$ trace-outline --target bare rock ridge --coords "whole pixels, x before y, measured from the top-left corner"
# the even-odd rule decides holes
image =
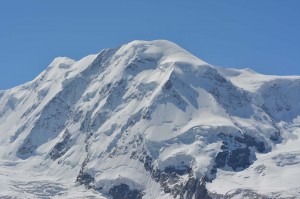
[[[262,75],[248,69],[241,70],[217,68],[199,59],[175,44],[165,40],[134,41],[118,48],[102,50],[99,54],[90,55],[78,61],[67,58],[56,58],[45,71],[32,81],[14,88],[0,92],[0,173],[14,168],[18,172],[33,177],[22,184],[34,184],[39,180],[53,185],[54,194],[63,198],[72,198],[74,187],[80,186],[82,197],[125,199],[148,198],[172,198],[193,199],[254,197],[271,198],[297,198],[300,194],[300,186],[298,184],[282,187],[282,183],[290,181],[300,174],[299,168],[300,160],[299,134],[300,110],[300,77],[295,76],[287,77]],[[20,183],[9,173],[4,180],[8,182],[6,189],[12,190],[0,196],[13,197],[23,186],[17,185],[12,188],[8,185]],[[26,197],[41,197],[33,191],[25,191]]]

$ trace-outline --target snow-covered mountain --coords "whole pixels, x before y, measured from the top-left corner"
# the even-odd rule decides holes
[[[262,75],[248,69],[240,70],[215,67],[197,58],[175,44],[158,39],[157,41],[134,41],[115,49],[106,49],[95,55],[90,55],[78,61],[63,57],[57,58],[34,80],[23,85],[0,92],[0,197],[17,198],[140,198],[201,198],[300,198],[300,76],[283,77]]]

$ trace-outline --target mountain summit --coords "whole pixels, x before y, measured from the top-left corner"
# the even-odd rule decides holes
[[[134,41],[115,49],[106,49],[95,55],[90,55],[78,61],[63,57],[56,58],[35,80],[0,93],[0,181],[5,183],[0,188],[0,197],[41,198],[46,197],[69,198],[79,197],[86,198],[185,198],[189,199],[224,198],[297,198],[300,194],[300,187],[298,181],[300,177],[300,149],[299,145],[300,125],[300,76],[283,77],[262,75],[248,69],[238,70],[215,67],[199,59],[172,42],[161,40],[154,41]]]

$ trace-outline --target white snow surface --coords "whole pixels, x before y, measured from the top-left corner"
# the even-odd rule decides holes
[[[131,189],[143,192],[143,198],[174,198],[171,194],[165,193],[159,182],[155,181],[140,159],[149,154],[153,158],[152,167],[161,171],[171,167],[178,168],[187,167],[192,169],[192,175],[199,179],[205,176],[214,179],[205,185],[214,198],[251,198],[255,197],[286,198],[300,198],[300,76],[285,77],[262,75],[248,69],[243,70],[219,68],[213,66],[199,59],[175,44],[164,40],[155,41],[134,41],[115,49],[106,49],[95,55],[90,55],[78,61],[63,57],[57,58],[33,81],[8,90],[0,91],[0,197],[25,198],[109,198],[109,192],[115,186],[126,184]],[[219,167],[214,178],[212,172],[217,154],[222,151],[222,141],[216,137],[219,133],[235,136],[250,135],[265,144],[266,149],[263,153],[253,149],[256,157],[250,166],[239,171]],[[87,173],[94,178],[93,189],[87,189],[75,180],[81,170]],[[279,141],[273,141],[269,138],[276,132],[280,132],[281,137]]]

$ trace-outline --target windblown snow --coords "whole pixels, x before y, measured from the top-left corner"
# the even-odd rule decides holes
[[[261,75],[249,69],[238,70],[215,67],[199,59],[175,44],[164,40],[154,41],[134,41],[115,49],[106,49],[97,54],[88,56],[78,61],[63,57],[56,58],[37,78],[30,82],[8,90],[0,91],[0,197],[9,198],[146,198],[269,198],[300,198],[300,76],[285,77]]]

